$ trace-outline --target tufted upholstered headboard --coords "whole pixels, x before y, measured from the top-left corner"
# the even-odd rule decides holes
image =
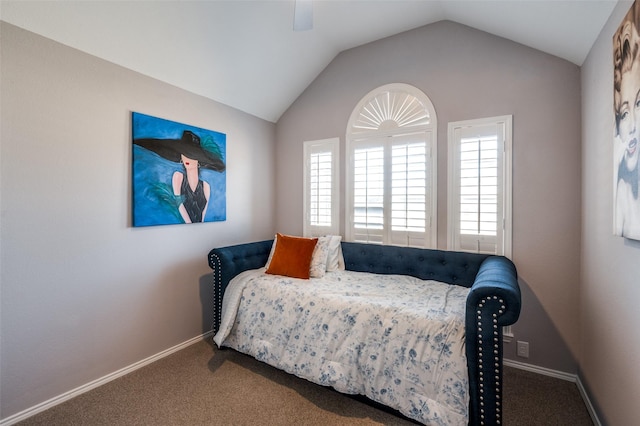
[[[216,283],[223,291],[231,279],[240,273],[248,270],[261,268],[266,264],[271,248],[273,240],[262,241],[219,248],[212,249],[208,255],[208,263],[211,269],[214,271]],[[224,264],[224,269],[220,266]]]
[[[466,253],[395,246],[386,246],[369,244],[342,242],[342,248],[345,261],[345,268],[352,271],[367,272],[382,274],[394,274],[409,275],[425,280],[434,280],[462,286],[469,288],[473,285],[481,264],[489,256],[482,254]]]
[[[469,288],[473,285],[481,265],[490,255],[394,246],[341,242],[346,270],[384,274],[396,274],[409,275],[426,280],[434,280],[462,286]],[[241,244],[212,250],[208,256],[208,265],[220,276],[214,277],[225,287],[231,278],[246,270],[259,268],[265,265],[273,240],[266,240],[248,244]],[[223,269],[217,267],[220,262],[223,257],[227,266]]]

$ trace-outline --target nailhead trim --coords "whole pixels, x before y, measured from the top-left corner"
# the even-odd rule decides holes
[[[221,262],[220,258],[217,254],[213,253],[211,256],[212,264],[212,268],[214,271],[214,284],[215,288],[214,295],[214,301],[213,305],[215,310],[214,315],[214,323],[211,328],[216,332],[220,325],[222,308],[222,294],[221,283],[222,279],[221,274]],[[217,299],[219,300],[215,300],[217,295]]]
[[[484,407],[484,394],[485,384],[484,375],[482,371],[483,367],[482,330],[482,310],[486,304],[492,300],[497,300],[500,304],[500,308],[498,314],[494,313],[492,315],[494,351],[494,355],[495,377],[494,375],[496,404],[495,411],[496,424],[501,424],[500,391],[501,386],[499,350],[499,329],[497,316],[505,311],[506,307],[503,299],[500,299],[496,296],[488,296],[481,300],[478,306],[477,314],[478,326],[478,358],[479,378],[480,406]],[[485,426],[485,409],[480,407],[480,424]]]

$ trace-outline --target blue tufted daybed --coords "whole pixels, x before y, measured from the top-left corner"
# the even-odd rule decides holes
[[[521,298],[516,269],[513,263],[505,257],[480,254],[347,242],[341,242],[345,270],[383,274],[409,275],[424,280],[434,280],[470,289],[466,301],[464,325],[465,330],[464,343],[468,372],[468,388],[469,403],[468,417],[470,425],[493,425],[502,424],[503,414],[502,401],[503,351],[502,327],[515,323],[520,314]],[[242,272],[264,267],[270,254],[273,240],[264,241],[212,249],[207,257],[213,272],[215,283],[214,318],[214,331],[218,331],[221,319],[223,295],[230,281]]]

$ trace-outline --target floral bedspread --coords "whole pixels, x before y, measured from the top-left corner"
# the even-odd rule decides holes
[[[468,377],[464,339],[465,302],[469,289],[463,287],[398,275],[383,275],[346,271],[329,272],[322,278],[305,280],[265,274],[263,268],[244,272],[233,279],[225,292],[221,327],[213,340],[220,346],[228,346],[278,368],[321,385],[330,386],[343,393],[363,395],[397,410],[407,416],[427,425],[466,425],[468,421]]]

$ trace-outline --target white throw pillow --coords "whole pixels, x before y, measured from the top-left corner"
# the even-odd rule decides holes
[[[330,236],[331,240],[329,244],[329,252],[327,262],[327,271],[344,270],[345,268],[344,264],[344,260],[341,247],[341,236],[337,235],[338,236]]]
[[[265,268],[268,269],[274,254],[277,241],[277,234],[276,234],[273,241],[270,253],[268,257],[268,259],[265,265]]]
[[[310,277],[319,278],[324,277],[327,267],[327,262],[329,251],[329,245],[331,240],[331,236],[325,236],[321,237],[318,237],[318,241],[315,247],[313,252],[312,257],[310,268]]]

